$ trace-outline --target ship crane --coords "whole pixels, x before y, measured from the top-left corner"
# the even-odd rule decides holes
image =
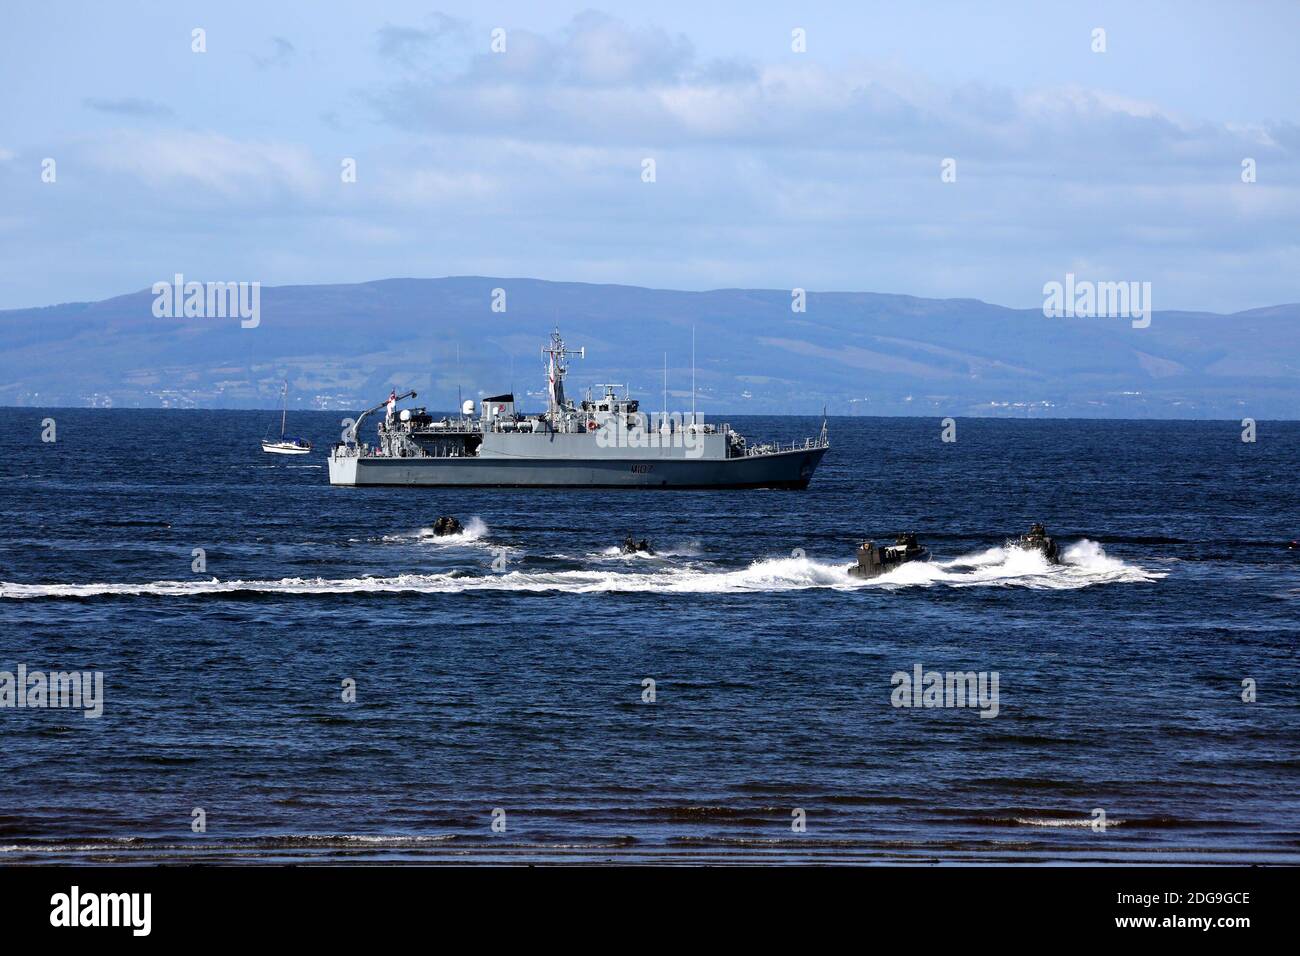
[[[386,400],[362,412],[349,429],[347,441],[350,444],[356,442],[359,429],[362,422],[366,416],[382,409],[389,405],[390,401],[394,402],[401,401],[407,398],[414,398],[418,396],[415,390],[410,390],[402,394]]]

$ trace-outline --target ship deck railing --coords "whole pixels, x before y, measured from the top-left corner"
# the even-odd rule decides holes
[[[729,458],[742,457],[758,457],[824,449],[830,446],[827,438],[820,436],[785,443],[778,441],[765,442],[757,445],[746,445],[741,448],[734,446],[730,449]],[[387,455],[377,446],[366,444],[336,443],[330,452],[337,457],[357,457],[364,458],[387,457],[397,457]],[[417,445],[418,454],[406,456],[412,458],[471,458],[477,455],[460,455],[432,453],[426,448]]]
[[[822,437],[817,437],[783,443],[779,441],[766,442],[758,445],[746,445],[744,449],[744,457],[750,457],[765,456],[786,453],[824,449],[829,447],[829,441]]]
[[[423,459],[443,459],[476,458],[477,454],[456,454],[431,452],[427,449],[417,446],[417,454],[393,455],[387,454],[378,446],[362,446],[337,444],[333,448],[334,457],[355,457],[364,459],[383,458],[403,458],[408,460]]]

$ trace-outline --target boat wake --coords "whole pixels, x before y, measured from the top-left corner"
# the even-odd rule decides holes
[[[471,516],[465,524],[462,531],[449,535],[437,536],[432,527],[420,529],[417,534],[420,541],[441,545],[464,545],[478,542],[488,534],[488,526],[477,516]]]
[[[1036,589],[1073,589],[1107,583],[1142,583],[1158,580],[1166,576],[1166,572],[1148,570],[1107,556],[1100,544],[1084,538],[1063,551],[1061,565],[1052,565],[1039,551],[1014,547],[996,547],[948,561],[914,562],[906,563],[875,579],[859,582],[860,586],[897,587],[940,584],[955,587],[988,586],[1019,586]]]
[[[466,522],[462,531],[454,534],[437,536],[432,526],[420,528],[413,532],[389,535],[385,535],[380,539],[385,542],[434,544],[440,546],[473,544],[485,538],[489,530],[487,525],[477,516],[473,516]]]
[[[880,577],[864,581],[848,575],[848,565],[829,564],[802,557],[763,559],[737,570],[651,565],[648,570],[583,570],[410,574],[382,577],[326,578],[284,578],[276,580],[173,580],[137,583],[46,584],[0,583],[0,599],[90,599],[109,596],[181,597],[242,594],[335,595],[378,593],[450,594],[481,591],[502,592],[721,594],[831,589],[845,591],[926,587],[1017,587],[1031,589],[1075,589],[1104,584],[1153,582],[1166,576],[1165,572],[1147,570],[1106,556],[1098,544],[1083,540],[1066,551],[1064,565],[1051,565],[1037,552],[997,548],[948,562],[908,563]]]
[[[628,561],[663,559],[667,558],[694,557],[700,556],[701,552],[698,542],[688,542],[683,544],[657,549],[650,553],[637,551],[633,552],[624,552],[620,546],[610,546],[599,552],[589,554],[588,557],[594,560],[613,560]]]

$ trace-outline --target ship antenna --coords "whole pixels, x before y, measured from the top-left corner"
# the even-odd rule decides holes
[[[696,371],[695,348],[695,327],[693,324],[692,329],[692,384],[691,388],[692,392],[692,425],[696,424]]]
[[[667,419],[667,352],[664,353],[663,376],[663,388],[661,420],[659,424],[659,431],[663,432],[663,427],[664,423]]]

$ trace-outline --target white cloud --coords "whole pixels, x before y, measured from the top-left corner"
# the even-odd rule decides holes
[[[440,169],[430,168],[389,169],[382,173],[381,195],[396,206],[457,204],[480,201],[497,195],[501,188],[500,183],[483,173],[457,166]]]
[[[325,171],[304,147],[274,142],[237,140],[212,132],[173,132],[150,134],[116,131],[90,143],[90,161],[107,172],[128,174],[151,188],[194,187],[234,200],[264,201],[285,195],[309,197],[319,194],[325,180]]]
[[[581,14],[554,38],[511,30],[506,54],[478,53],[432,84],[426,72],[447,62],[424,49],[429,62],[368,93],[382,121],[406,130],[607,146],[726,147],[839,150],[863,157],[901,151],[918,157],[945,156],[983,160],[985,173],[1028,161],[1050,166],[1057,179],[1093,181],[1101,168],[1108,176],[1167,175],[1161,168],[1218,165],[1225,149],[1280,153],[1283,128],[1204,123],[1175,115],[1152,100],[1076,85],[1021,93],[973,82],[949,89],[891,64],[861,62],[835,68],[816,61],[756,63],[701,61],[687,40],[659,30],[632,27],[603,14]]]
[[[522,275],[688,287],[775,285],[971,296],[1023,307],[1041,303],[1041,282],[1068,271],[1160,280],[1159,305],[1226,309],[1294,298],[1294,223],[1300,214],[1300,127],[1286,123],[1214,123],[1168,109],[1144,89],[1112,91],[1075,84],[1028,90],[977,82],[944,83],[895,63],[784,55],[781,41],[757,59],[710,60],[678,34],[590,13],[547,35],[506,26],[508,53],[488,53],[490,26],[440,17],[384,26],[363,43],[372,78],[355,96],[324,94],[316,101],[288,82],[320,68],[305,41],[290,70],[249,74],[268,89],[268,110],[241,127],[176,87],[159,92],[181,117],[211,116],[212,129],[90,132],[78,140],[10,143],[27,157],[59,157],[57,193],[31,175],[8,176],[7,212],[30,226],[27,243],[14,244],[0,286],[65,288],[95,262],[102,291],[195,259],[207,269],[311,281],[453,272]],[[62,274],[31,279],[71,241],[82,246]],[[357,183],[339,182],[341,156],[358,159]],[[1258,160],[1259,182],[1240,182],[1240,160]],[[940,161],[957,159],[957,183],[940,182]],[[641,160],[657,161],[657,183],[641,182]],[[295,110],[281,124],[274,109]]]

